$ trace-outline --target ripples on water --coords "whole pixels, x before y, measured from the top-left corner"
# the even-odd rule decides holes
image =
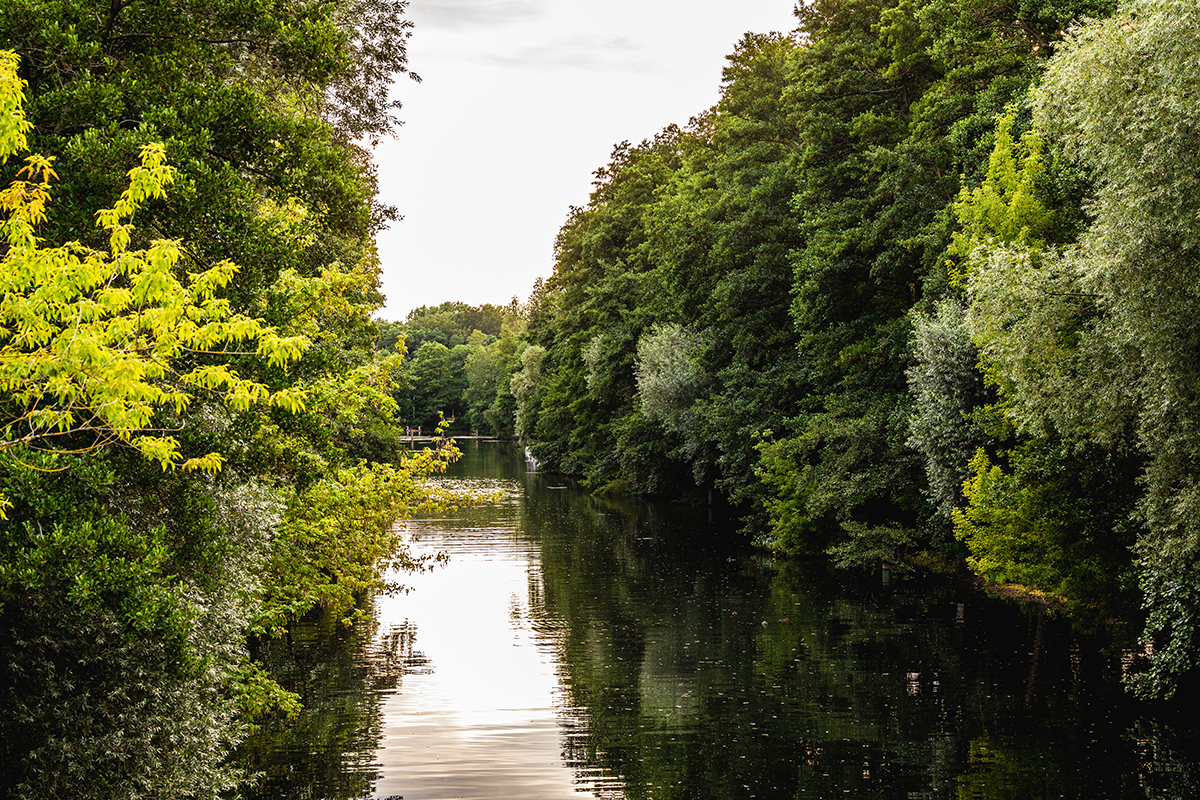
[[[451,561],[431,572],[403,577],[411,593],[377,599],[376,621],[347,631],[315,618],[264,650],[267,664],[305,700],[306,712],[295,724],[268,727],[247,749],[247,762],[266,773],[257,797],[338,798],[646,798],[1013,798],[1186,797],[1196,795],[1195,729],[1153,718],[1121,692],[1121,643],[1073,633],[1065,621],[954,586],[847,584],[813,565],[775,562],[748,550],[719,523],[674,508],[600,503],[553,478],[526,473],[523,461],[494,447],[469,446],[455,485],[501,495],[497,503],[448,517],[407,522],[417,552],[447,552]]]

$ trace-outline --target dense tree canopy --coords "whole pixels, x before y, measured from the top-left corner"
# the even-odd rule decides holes
[[[377,322],[379,352],[406,354],[404,386],[393,392],[405,428],[429,434],[444,420],[450,423],[449,431],[512,436],[514,419],[510,380],[516,369],[520,334],[525,330],[528,307],[515,297],[504,307],[488,304],[476,307],[459,302],[447,302],[435,307],[422,306],[410,312],[404,323]]]
[[[556,268],[530,313],[524,352],[511,365],[517,434],[544,465],[580,475],[592,488],[678,495],[713,488],[734,503],[763,543],[783,552],[829,551],[842,566],[968,566],[988,581],[1013,583],[1076,609],[1100,602],[1127,616],[1139,596],[1147,612],[1145,669],[1133,684],[1145,696],[1169,696],[1200,660],[1195,497],[1195,301],[1191,271],[1196,203],[1196,10],[1179,0],[994,3],[988,0],[818,1],[799,5],[795,33],[745,36],[730,57],[718,105],[638,146],[623,143],[597,177],[589,204],[571,211],[558,239]]]
[[[247,635],[281,632],[289,620],[320,604],[347,618],[361,593],[387,590],[383,565],[418,568],[393,525],[396,518],[423,508],[443,508],[468,499],[434,491],[424,479],[445,466],[450,451],[411,459],[386,446],[396,435],[401,355],[378,351],[372,312],[379,302],[374,233],[395,214],[375,203],[375,175],[363,143],[387,133],[395,121],[387,86],[406,70],[404,0],[334,3],[21,0],[0,4],[0,134],[7,188],[1,191],[0,494],[8,503],[0,529],[0,696],[9,713],[0,723],[0,792],[11,797],[214,797],[240,780],[222,762],[255,715],[295,710],[295,703],[249,657]],[[24,169],[7,157],[29,153]]]
[[[519,438],[546,468],[577,474],[594,490],[724,499],[761,543],[784,553],[826,552],[846,568],[967,568],[1076,610],[1103,604],[1108,615],[1145,613],[1145,664],[1132,683],[1144,697],[1167,697],[1186,684],[1200,661],[1200,444],[1196,325],[1200,13],[1186,0],[816,0],[798,5],[796,32],[746,35],[730,54],[716,105],[646,141],[616,146],[586,205],[571,209],[555,243],[555,273],[524,304],[420,307],[400,324],[372,320],[379,299],[374,234],[396,214],[377,202],[368,146],[396,123],[389,83],[407,72],[405,1],[12,0],[1,5],[0,114],[0,427],[0,662],[6,665],[0,738],[0,785],[10,797],[214,796],[237,783],[221,759],[254,716],[296,706],[248,656],[247,635],[273,635],[314,605],[351,619],[361,593],[388,590],[380,565],[419,569],[390,523],[399,515],[466,501],[425,484],[453,454],[397,455],[401,428],[453,420],[457,429]]]

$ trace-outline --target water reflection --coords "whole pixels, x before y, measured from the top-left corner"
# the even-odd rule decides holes
[[[354,800],[372,795],[381,771],[375,756],[382,737],[381,710],[383,698],[397,690],[404,675],[428,672],[428,659],[415,647],[415,628],[404,624],[381,626],[373,619],[345,628],[329,614],[316,612],[293,626],[285,638],[261,643],[258,655],[276,679],[301,697],[304,709],[296,719],[267,721],[241,748],[238,760],[255,779],[241,794],[246,798],[320,798],[330,800]]]
[[[1076,633],[1063,619],[948,584],[845,582],[814,563],[778,563],[753,552],[704,514],[640,504],[605,504],[526,470],[520,455],[471,445],[456,478],[506,493],[499,505],[411,525],[423,548],[450,552],[449,566],[413,580],[414,593],[378,601],[379,630],[392,632],[359,643],[364,652],[396,652],[360,672],[336,652],[313,657],[295,671],[318,680],[322,659],[332,659],[331,673],[355,675],[363,697],[341,699],[346,722],[315,724],[313,734],[342,747],[336,768],[358,776],[330,793],[331,780],[292,766],[289,780],[311,782],[307,797],[398,796],[411,800],[457,797],[537,799],[579,796],[622,798],[994,798],[1191,797],[1197,793],[1196,728],[1131,703],[1119,684],[1122,640]]]
[[[561,762],[558,724],[559,684],[552,642],[560,632],[535,611],[541,600],[539,551],[518,534],[524,507],[522,484],[499,476],[470,479],[472,489],[505,492],[500,504],[481,509],[467,509],[448,519],[426,520],[410,524],[420,550],[448,552],[448,566],[409,581],[414,590],[406,596],[380,599],[377,607],[381,621],[404,621],[421,631],[420,643],[433,668],[425,675],[406,677],[403,691],[389,698],[383,710],[385,735],[380,755],[385,771],[375,791],[412,798],[559,798],[573,795],[574,776]]]

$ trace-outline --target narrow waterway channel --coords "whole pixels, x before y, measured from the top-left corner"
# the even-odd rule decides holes
[[[702,511],[597,501],[556,476],[529,473],[521,456],[500,443],[469,442],[450,479],[503,495],[498,504],[408,524],[418,551],[449,553],[449,564],[405,579],[412,592],[377,599],[375,620],[347,630],[313,617],[264,650],[267,666],[304,699],[306,710],[296,721],[266,725],[242,750],[243,762],[262,777],[247,797],[436,800],[455,798],[550,800],[583,796],[610,798],[1158,798],[1195,796],[1200,755],[1194,727],[1132,702],[1118,681],[1129,654],[1108,634],[1082,635],[1060,617],[950,584],[837,577],[815,564],[773,561]]]

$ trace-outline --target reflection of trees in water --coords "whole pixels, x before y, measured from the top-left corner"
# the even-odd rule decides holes
[[[1200,796],[1200,767],[1197,756],[1200,751],[1200,734],[1192,724],[1184,734],[1180,725],[1170,725],[1154,720],[1139,720],[1127,730],[1127,738],[1133,746],[1139,765],[1139,781],[1147,797],[1165,800],[1180,800]]]
[[[1164,781],[1178,789],[1196,774],[1197,751],[1168,746],[1161,732],[1144,738],[1153,744],[1132,746],[1126,732],[1144,710],[1123,695],[1102,641],[1075,633],[1062,617],[1031,611],[955,588],[905,583],[891,590],[838,583],[817,566],[796,562],[773,565],[714,551],[728,543],[701,521],[669,510],[610,507],[569,493],[531,491],[524,514],[525,534],[540,548],[541,575],[529,578],[533,624],[557,649],[564,695],[563,758],[598,797],[617,789],[628,798],[852,797],[941,798],[1186,796],[1151,789]]]
[[[284,638],[262,642],[258,654],[272,676],[286,688],[299,694],[304,707],[297,719],[268,721],[239,749],[239,759],[249,772],[259,774],[259,779],[242,795],[247,798],[300,798],[350,800],[370,796],[375,781],[381,776],[374,758],[382,737],[382,705],[386,696],[397,690],[403,675],[430,670],[428,659],[415,648],[416,627],[406,623],[390,627],[380,635],[374,618],[345,628],[328,614],[316,613],[293,625]]]
[[[599,797],[624,786],[622,796],[639,797],[656,784],[655,797],[682,777],[690,767],[677,757],[693,751],[687,744],[698,732],[683,730],[696,716],[697,687],[686,685],[692,671],[678,668],[682,664],[699,667],[712,642],[691,641],[710,631],[715,618],[713,575],[690,566],[710,561],[685,550],[657,549],[652,544],[671,536],[670,527],[694,524],[680,514],[664,514],[652,507],[621,507],[550,494],[529,496],[525,532],[541,546],[543,592],[530,592],[534,616],[545,630],[555,630],[564,693],[563,734],[564,759]],[[685,781],[684,794],[696,791],[696,786]]]

